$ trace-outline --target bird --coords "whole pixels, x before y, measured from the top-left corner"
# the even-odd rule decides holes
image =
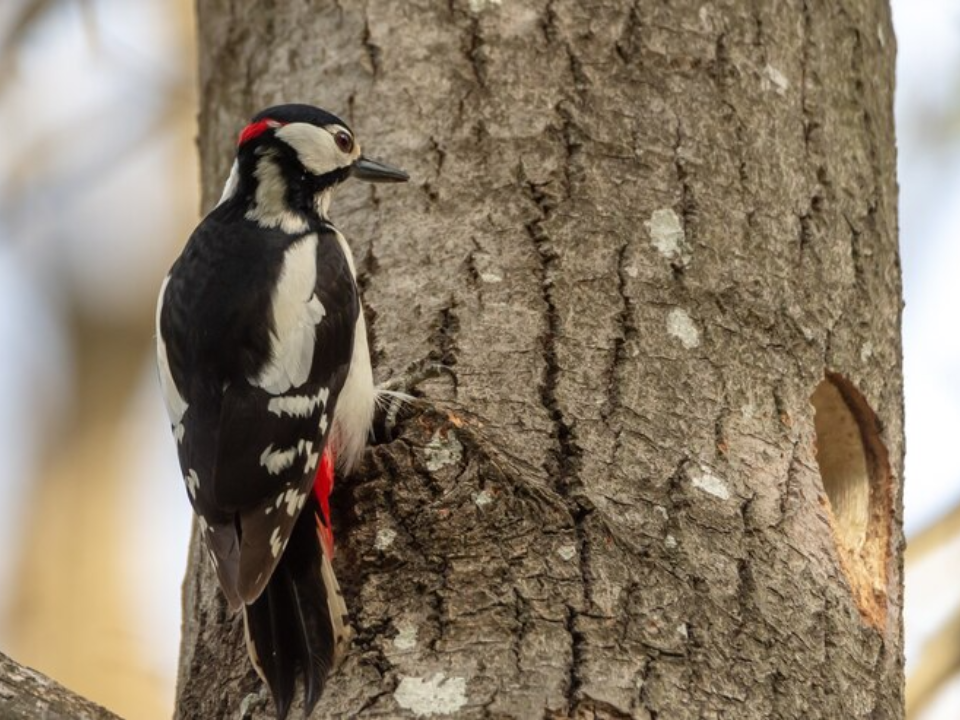
[[[286,718],[300,682],[307,716],[315,709],[328,675],[344,656],[351,634],[346,606],[332,567],[334,547],[329,501],[336,473],[349,474],[363,455],[377,399],[352,249],[328,215],[336,189],[352,178],[371,182],[405,182],[410,177],[402,170],[366,157],[347,123],[325,110],[306,104],[283,104],[260,111],[240,132],[234,161],[219,202],[198,224],[162,283],[157,304],[156,345],[159,383],[176,445],[180,467],[202,539],[229,608],[243,611],[247,648],[253,665],[271,693],[279,719]]]

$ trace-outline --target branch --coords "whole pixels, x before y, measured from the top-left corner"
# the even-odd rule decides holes
[[[88,700],[79,696],[38,672],[19,664],[0,652],[0,717],[12,720],[20,719],[69,720],[119,720],[118,716]]]

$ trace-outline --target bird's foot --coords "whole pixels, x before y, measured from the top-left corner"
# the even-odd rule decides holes
[[[423,382],[446,375],[450,377],[455,385],[457,380],[454,370],[450,367],[431,360],[424,360],[412,364],[402,373],[387,380],[377,387],[376,409],[373,422],[374,444],[389,443],[398,436],[400,426],[404,420],[412,415],[416,404],[421,401],[411,393]]]

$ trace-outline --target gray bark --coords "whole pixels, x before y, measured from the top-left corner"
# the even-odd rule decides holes
[[[451,365],[457,377],[423,386],[428,403],[395,443],[374,448],[362,473],[340,482],[334,505],[339,521],[336,567],[358,633],[351,654],[324,694],[316,717],[412,717],[435,712],[465,717],[802,718],[893,718],[902,717],[902,409],[894,133],[892,115],[894,38],[885,2],[651,2],[495,0],[341,3],[199,2],[201,74],[200,147],[206,208],[217,198],[242,120],[267,104],[305,100],[346,116],[369,154],[404,166],[415,179],[405,187],[349,187],[335,202],[334,215],[358,257],[377,371],[382,379],[428,356]],[[210,570],[194,548],[185,590],[185,628],[178,703],[180,717],[269,717],[270,709],[244,654],[241,620],[227,613]],[[865,458],[848,498],[848,477],[821,479],[817,443],[843,468],[847,442]],[[823,397],[816,426],[811,396]]]
[[[0,716],[6,720],[120,720],[113,713],[79,696],[43,675],[18,663],[0,652]]]

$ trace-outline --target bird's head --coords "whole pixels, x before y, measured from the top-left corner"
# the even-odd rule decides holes
[[[371,182],[402,182],[410,179],[406,173],[389,165],[364,157],[352,131],[343,120],[324,110],[304,104],[286,104],[268,108],[257,114],[239,135],[236,161],[220,202],[237,197],[250,207],[257,220],[267,225],[277,225],[281,214],[315,212],[326,217],[333,189],[351,177]]]

